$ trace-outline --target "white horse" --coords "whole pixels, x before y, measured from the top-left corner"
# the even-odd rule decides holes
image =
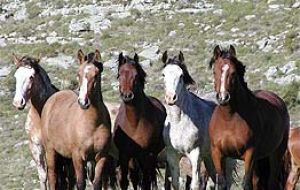
[[[210,142],[208,132],[208,127],[210,119],[216,104],[210,101],[202,99],[197,96],[188,90],[187,86],[194,83],[194,81],[190,75],[184,63],[184,58],[182,52],[178,55],[169,60],[166,52],[164,52],[162,59],[164,66],[162,71],[164,80],[165,90],[165,100],[167,104],[167,117],[165,122],[164,139],[166,145],[167,157],[167,171],[172,173],[172,184],[175,189],[183,189],[182,177],[180,177],[180,173],[178,163],[181,156],[185,156],[189,159],[192,169],[191,190],[199,189],[199,183],[201,189],[206,189],[207,173],[211,176],[215,176],[215,171],[211,157],[210,150]],[[204,161],[205,169],[201,167],[201,162]],[[230,177],[233,168],[230,169]],[[234,166],[232,163],[230,167]]]

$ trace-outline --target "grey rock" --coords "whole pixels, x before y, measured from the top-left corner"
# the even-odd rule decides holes
[[[257,16],[255,15],[247,15],[244,17],[246,20],[250,20],[255,18]]]
[[[175,37],[176,35],[176,31],[174,30],[172,31],[170,31],[168,35],[170,37]]]
[[[270,68],[266,71],[265,75],[267,79],[267,80],[271,81],[269,80],[273,80],[274,77],[277,72],[277,67],[273,66],[269,67]]]
[[[146,46],[143,51],[138,54],[140,56],[146,58],[144,59],[148,59],[152,61],[157,61],[159,58],[159,47],[155,45],[154,46],[148,45],[150,46]]]
[[[4,38],[0,38],[0,47],[4,47],[7,46],[6,39]]]
[[[75,61],[73,57],[74,56],[68,56],[64,54],[60,53],[57,57],[51,57],[46,59],[45,61],[48,65],[53,66],[61,67],[62,68],[66,69],[70,67],[72,65],[74,65]]]
[[[284,67],[279,68],[279,70],[285,74],[289,74],[290,73],[296,69],[297,69],[296,64],[296,62],[294,61],[289,61],[288,63],[283,66]]]
[[[151,61],[149,60],[143,60],[145,61],[141,61],[140,64],[141,64],[143,68],[148,68],[152,66]]]
[[[0,77],[4,77],[8,76],[12,69],[12,67],[10,66],[5,66],[1,68],[0,69]]]
[[[75,32],[86,31],[90,30],[90,23],[88,22],[84,19],[79,20],[75,19],[72,19],[70,24],[69,27],[69,32]]]
[[[300,8],[300,1],[298,1],[296,2],[292,5],[292,8]]]

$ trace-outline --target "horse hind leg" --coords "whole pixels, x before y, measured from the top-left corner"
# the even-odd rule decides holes
[[[31,152],[37,168],[40,184],[40,189],[42,190],[46,190],[47,188],[47,173],[45,159],[45,152],[43,146],[35,140],[31,138],[29,144]]]

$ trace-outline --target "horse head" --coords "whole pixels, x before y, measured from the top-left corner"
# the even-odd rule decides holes
[[[77,56],[79,61],[80,66],[78,70],[78,74],[79,86],[80,90],[79,91],[78,102],[81,107],[81,108],[86,109],[90,106],[91,102],[90,98],[94,89],[99,81],[97,80],[103,70],[103,66],[101,62],[99,61],[101,57],[99,51],[95,49],[95,52],[84,55],[84,54],[81,49],[80,51],[79,49]]]
[[[221,49],[219,45],[214,48],[214,54],[212,60],[211,58],[210,67],[214,66],[213,67],[214,83],[214,88],[217,94],[216,95],[217,101],[218,101],[220,105],[227,105],[227,104],[231,99],[231,97],[233,93],[237,87],[239,82],[240,82],[245,84],[244,79],[245,67],[242,63],[237,60],[235,48],[231,45],[230,45],[229,49],[225,50]]]
[[[143,93],[145,81],[146,74],[145,72],[139,63],[139,58],[137,54],[136,53],[133,59],[128,56],[123,56],[123,53],[120,53],[119,56],[118,63],[119,61],[118,69],[118,73],[119,87],[120,95],[122,99],[125,103],[128,103],[134,100],[135,97],[139,94]]]
[[[185,64],[184,63],[184,57],[182,52],[180,51],[179,55],[172,58],[168,58],[167,51],[165,51],[162,58],[162,62],[164,63],[163,68],[162,74],[163,74],[165,89],[165,100],[168,105],[174,105],[178,99],[182,90],[182,89],[186,88],[187,85],[193,84],[195,83],[188,71]]]
[[[16,67],[16,71],[14,75],[14,76],[16,80],[16,92],[13,100],[13,104],[17,109],[22,110],[26,105],[26,104],[31,97],[31,94],[32,88],[36,75],[39,71],[39,63],[40,59],[36,59],[28,56],[24,56],[21,58],[19,58],[15,55],[13,55],[14,59],[14,63]]]

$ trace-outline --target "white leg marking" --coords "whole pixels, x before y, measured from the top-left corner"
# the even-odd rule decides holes
[[[187,155],[190,160],[192,167],[192,176],[191,189],[194,190],[199,189],[199,187],[200,179],[199,181],[200,175],[199,176],[200,166],[202,165],[199,165],[200,157],[200,152],[199,147],[198,147],[194,149]]]

